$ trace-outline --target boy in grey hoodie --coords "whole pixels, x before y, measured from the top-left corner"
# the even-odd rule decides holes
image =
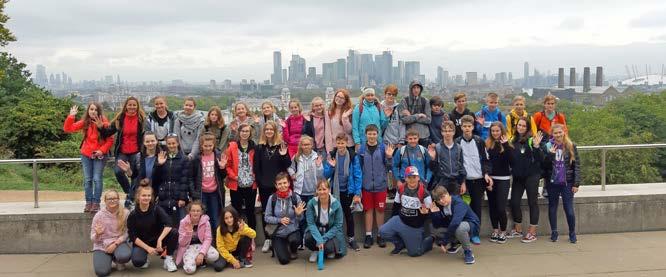
[[[399,107],[399,111],[402,122],[406,127],[406,129],[411,129],[413,128],[419,132],[419,145],[426,147],[430,144],[430,138],[431,108],[427,99],[421,96],[423,89],[423,85],[417,80],[411,81],[409,95],[402,100]]]

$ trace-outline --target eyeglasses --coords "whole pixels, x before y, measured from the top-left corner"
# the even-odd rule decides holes
[[[336,99],[345,99],[345,97],[343,96],[335,96]]]
[[[119,198],[106,198],[105,201],[116,202],[120,201],[119,200]]]
[[[395,96],[393,97],[397,96],[397,93],[388,93],[385,95],[390,96]]]

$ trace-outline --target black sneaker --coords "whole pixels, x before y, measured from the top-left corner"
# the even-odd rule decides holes
[[[497,243],[499,235],[499,234],[493,232],[490,236],[490,242],[492,242]]]
[[[507,241],[506,235],[502,233],[497,237],[497,243],[501,244],[505,244]]]
[[[373,244],[373,239],[371,235],[366,235],[365,237],[364,244],[364,248],[369,249]]]
[[[447,253],[451,254],[455,254],[458,253],[461,248],[461,244],[459,243],[452,244],[454,243],[452,243],[450,247],[447,249]]]
[[[377,239],[377,244],[380,248],[384,248],[386,247],[386,243],[384,239],[380,236],[378,234]]]
[[[360,251],[360,248],[357,243],[355,239],[354,238],[350,238],[348,243],[349,243],[350,248],[356,251]]]
[[[396,245],[394,249],[390,252],[391,255],[395,255],[400,254],[400,253],[404,248],[404,246],[398,246]]]

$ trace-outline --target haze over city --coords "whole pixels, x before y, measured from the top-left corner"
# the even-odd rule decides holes
[[[179,2],[167,4],[161,1],[120,1],[106,2],[22,0],[9,2],[6,13],[12,18],[8,24],[19,40],[8,48],[33,71],[37,64],[43,64],[49,70],[66,72],[75,80],[97,80],[104,76],[120,74],[123,80],[140,81],[180,79],[193,82],[206,82],[210,79],[230,79],[237,83],[240,79],[270,80],[273,51],[280,50],[285,64],[293,52],[306,59],[308,67],[314,66],[321,73],[322,64],[346,57],[349,49],[377,55],[387,50],[392,51],[394,63],[398,60],[416,60],[421,62],[421,72],[427,79],[435,79],[437,65],[457,75],[470,70],[491,75],[497,72],[512,72],[514,76],[522,76],[523,62],[528,60],[533,68],[555,74],[558,67],[577,67],[603,65],[607,76],[626,75],[625,65],[638,64],[643,72],[644,64],[650,64],[653,72],[659,72],[666,59],[666,2],[658,1],[570,1],[545,2],[541,1],[420,1],[305,1]]]

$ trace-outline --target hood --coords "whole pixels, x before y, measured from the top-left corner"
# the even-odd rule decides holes
[[[412,95],[411,91],[414,86],[419,86],[421,88],[421,92],[419,93],[419,97],[423,92],[423,85],[418,80],[414,80],[410,83],[409,88],[409,92],[408,92],[411,97]]]
[[[191,115],[187,115],[183,112],[178,113],[177,117],[183,124],[184,125],[197,125],[203,123],[203,115],[202,113],[198,111],[194,111]]]
[[[151,112],[150,112],[149,116],[154,119],[158,119],[159,117],[156,110],[155,110]],[[171,118],[173,116],[173,112],[172,112],[168,110],[167,109],[167,114],[166,118]]]
[[[482,110],[483,113],[486,114],[495,114],[499,113],[499,107],[495,108],[495,110],[494,111],[490,111],[487,105],[483,105]]]
[[[334,205],[332,204],[338,201],[333,195],[329,193],[329,194],[331,205]],[[319,198],[319,197],[315,197],[313,198],[316,204],[317,202],[318,204]]]
[[[366,107],[370,107],[374,105],[375,105],[375,104],[377,100],[373,101],[374,102],[369,102],[364,99],[363,100],[363,105]]]
[[[527,117],[528,115],[527,111],[525,110],[524,109],[522,115],[517,113],[515,110],[516,109],[512,109],[510,113],[514,116],[519,118],[522,117]]]
[[[209,222],[210,220],[209,216],[205,214],[202,214],[198,224],[199,227]],[[181,220],[181,224],[191,224],[191,222],[190,215],[188,214]]]

